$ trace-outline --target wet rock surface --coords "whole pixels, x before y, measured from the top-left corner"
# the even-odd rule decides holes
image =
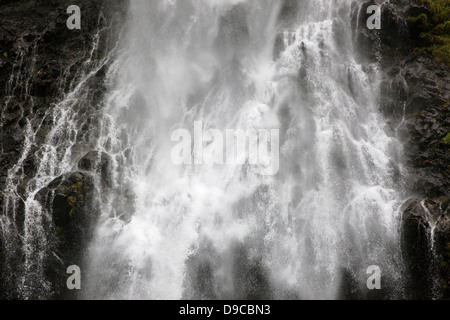
[[[29,253],[38,257],[44,266],[44,271],[39,270],[40,262],[28,267],[24,267],[27,257],[23,250],[26,219],[25,210],[36,210],[32,197],[35,191],[35,176],[49,169],[41,166],[46,147],[55,141],[67,141],[71,137],[58,133],[49,141],[49,135],[56,122],[56,106],[84,80],[86,88],[82,88],[87,104],[73,104],[74,111],[84,117],[86,122],[79,125],[76,144],[82,155],[93,148],[89,141],[95,133],[89,126],[95,127],[99,103],[103,96],[106,66],[96,69],[90,66],[102,66],[96,62],[104,60],[115,40],[111,38],[126,11],[125,1],[103,0],[99,1],[81,0],[74,2],[62,0],[41,1],[29,0],[5,0],[0,2],[0,205],[1,226],[10,230],[5,233],[0,227],[0,298],[17,299],[72,298],[76,294],[67,290],[65,282],[67,278],[66,269],[70,264],[80,265],[84,254],[84,245],[89,239],[98,209],[92,201],[96,174],[105,175],[104,184],[108,184],[102,162],[100,172],[81,171],[60,176],[35,195],[53,221],[48,221],[43,213],[42,243],[32,243],[39,250],[48,243],[49,250]],[[68,30],[66,23],[68,5],[77,4],[81,10],[81,29]],[[41,283],[34,279],[25,279],[24,275],[30,272],[37,275],[42,272],[48,280]],[[30,283],[25,286],[19,285],[24,279]],[[86,72],[94,73],[86,80]],[[24,286],[24,290],[13,289]]]
[[[427,8],[412,1],[407,4],[399,1],[383,6],[384,14],[396,18],[388,20],[387,27],[380,30],[381,44],[381,62],[385,80],[382,84],[380,108],[391,124],[392,129],[404,145],[404,156],[409,175],[406,179],[408,188],[411,192],[419,194],[429,198],[448,197],[450,188],[449,149],[449,143],[444,139],[449,132],[450,122],[449,110],[450,92],[450,75],[447,65],[437,63],[433,57],[417,49],[423,46],[425,40],[419,37],[414,23],[408,18],[417,14],[428,12]],[[384,41],[385,37],[392,37],[393,41]]]
[[[109,155],[103,152],[93,151],[88,153],[79,161],[78,166],[80,169],[88,171],[97,172],[100,176],[102,185],[107,187],[111,185],[111,163],[112,159]]]
[[[402,252],[403,258],[408,275],[406,285],[406,291],[408,296],[413,299],[433,299],[448,295],[448,270],[447,266],[449,262],[448,251],[450,228],[450,202],[448,198],[443,197],[437,200],[423,199],[410,199],[403,205],[402,228]],[[439,283],[436,285],[435,280],[440,278],[444,279],[444,284]]]
[[[17,162],[25,139],[26,127],[30,120],[34,118],[42,118],[54,104],[55,96],[60,95],[66,92],[72,81],[76,81],[77,69],[87,57],[96,27],[92,22],[93,17],[98,17],[101,1],[81,1],[80,5],[88,6],[86,13],[87,19],[92,21],[84,23],[82,30],[68,30],[66,23],[67,15],[65,11],[67,7],[67,1],[50,1],[46,2],[30,1],[10,1],[1,5],[0,16],[1,25],[0,30],[0,75],[2,112],[1,114],[0,140],[2,151],[0,158],[0,166],[6,169],[0,171],[0,183],[4,180],[7,169]]]
[[[72,298],[76,297],[76,291],[68,290],[66,284],[68,276],[66,272],[68,266],[76,265],[83,269],[85,258],[87,254],[87,245],[93,236],[93,230],[96,224],[100,211],[98,205],[95,201],[95,185],[93,176],[87,173],[81,172],[73,172],[75,173],[66,174],[55,179],[45,188],[40,191],[35,197],[52,216],[53,226],[53,233],[51,237],[51,252],[46,263],[46,273],[53,286],[53,297],[58,299],[63,298]]]
[[[430,18],[431,11],[419,1],[391,1],[382,5],[382,28],[377,31],[359,27],[357,34],[359,45],[368,52],[368,58],[381,64],[381,80],[380,109],[394,134],[404,145],[402,162],[405,169],[404,184],[407,193],[415,195],[415,199],[407,201],[402,208],[402,249],[408,276],[406,292],[412,298],[422,299],[433,298],[450,298],[449,290],[450,275],[448,269],[448,257],[450,232],[448,224],[449,219],[448,200],[450,188],[450,157],[448,136],[450,125],[449,107],[450,93],[450,78],[448,66],[443,63],[439,63],[425,49],[432,45],[426,37],[421,36],[420,20],[410,19],[426,13]],[[433,248],[431,242],[431,231],[435,232]],[[440,279],[437,283],[433,283],[433,277]],[[360,25],[365,22],[360,19]],[[374,3],[368,2],[365,6]]]

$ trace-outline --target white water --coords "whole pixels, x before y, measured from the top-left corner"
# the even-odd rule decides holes
[[[82,270],[82,298],[149,298],[153,299],[206,298],[287,298],[318,299],[341,298],[345,287],[359,289],[359,297],[366,295],[367,267],[378,264],[391,298],[401,294],[401,272],[397,212],[401,199],[399,188],[394,182],[396,156],[399,149],[397,141],[386,134],[383,120],[376,109],[379,92],[377,64],[360,63],[357,59],[356,37],[349,21],[360,12],[360,1],[298,0],[297,8],[280,18],[283,2],[270,0],[166,0],[152,1],[134,0],[130,3],[127,27],[117,54],[114,49],[99,61],[91,59],[98,48],[97,42],[93,43],[89,59],[81,66],[68,94],[41,116],[29,117],[22,154],[7,176],[4,211],[0,218],[0,229],[6,244],[6,270],[15,295],[24,298],[44,298],[51,295],[51,286],[45,276],[44,261],[53,253],[48,250],[49,235],[53,232],[52,216],[34,199],[37,193],[57,176],[76,170],[79,158],[92,148],[112,155],[112,188],[108,191],[99,188],[102,215],[89,251],[88,270]],[[206,129],[280,129],[280,171],[275,176],[261,176],[257,166],[221,165],[175,166],[171,160],[171,133],[178,128],[193,129],[194,121],[202,121]],[[21,87],[32,104],[29,88],[34,63],[26,71],[22,66],[24,56],[19,56],[7,90],[6,108],[14,91]],[[97,71],[109,63],[114,58],[108,72],[109,95],[98,105],[92,105],[90,86]],[[28,180],[24,172],[25,161],[33,153],[40,159],[35,174]],[[279,35],[284,48],[274,57],[274,46]],[[66,86],[63,73],[60,86]]]
[[[360,10],[357,1],[300,1],[292,23],[279,19],[282,1],[196,0],[147,1],[135,0],[130,3],[127,33],[121,45],[122,49],[109,72],[111,89],[106,101],[107,109],[102,125],[103,134],[96,147],[114,156],[114,188],[103,200],[103,213],[90,252],[87,288],[83,293],[86,298],[139,298],[143,299],[289,297],[308,299],[338,298],[343,284],[343,270],[354,278],[359,288],[365,290],[367,266],[379,265],[388,284],[395,288],[400,278],[397,210],[400,198],[393,181],[392,160],[397,151],[397,142],[385,133],[383,120],[377,112],[378,86],[377,65],[361,65],[357,60],[350,23],[352,10]],[[235,128],[280,128],[280,172],[274,176],[260,176],[252,166],[174,166],[171,161],[171,132],[179,127],[192,129],[194,121],[203,121],[206,127],[224,130]],[[284,49],[278,59],[272,58],[275,40],[278,33],[283,34]]]

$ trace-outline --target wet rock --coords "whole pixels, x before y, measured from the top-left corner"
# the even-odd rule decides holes
[[[432,298],[431,286],[432,282],[430,271],[432,266],[431,263],[431,257],[430,225],[419,200],[411,200],[404,204],[402,219],[402,255],[406,270],[407,279],[406,284],[406,294],[414,299],[428,299]]]
[[[403,144],[403,153],[404,163],[407,174],[402,177],[406,190],[418,197],[405,203],[403,210],[402,233],[402,249],[408,278],[406,291],[414,298],[448,298],[448,251],[447,247],[450,232],[447,226],[448,216],[447,202],[443,200],[449,198],[450,182],[450,154],[445,140],[450,124],[450,116],[448,110],[450,98],[450,79],[448,69],[445,65],[439,64],[424,48],[430,45],[421,35],[421,21],[410,18],[424,14],[430,15],[428,9],[411,1],[397,1],[382,6],[383,14],[382,22],[383,26],[380,31],[381,43],[380,49],[381,55],[382,77],[380,108],[390,124],[393,131]],[[434,232],[433,246],[436,250],[431,250],[431,228]],[[443,280],[433,284],[433,278]],[[438,221],[433,227],[431,218]]]
[[[111,157],[107,154],[103,152],[91,151],[84,156],[78,163],[78,167],[83,170],[96,172],[100,174],[101,180],[103,186],[110,186],[112,181],[111,174]]]
[[[183,299],[226,299],[257,300],[272,299],[273,288],[271,287],[269,279],[269,274],[264,265],[261,258],[252,256],[245,243],[236,242],[232,246],[227,254],[231,258],[226,260],[221,260],[220,254],[216,251],[210,242],[206,240],[196,253],[188,258],[186,262],[186,272],[188,275],[185,279],[185,285],[193,289],[183,295]],[[230,278],[226,281],[230,281],[231,285],[225,286],[220,282],[225,281],[217,276],[217,269],[224,266],[231,269]],[[217,290],[224,287],[228,289],[223,290]]]
[[[273,58],[274,60],[278,60],[280,57],[283,51],[286,49],[284,41],[284,34],[282,33],[278,33],[276,36],[273,51]]]
[[[71,4],[64,0],[39,1],[31,0],[2,0],[0,6],[0,106],[0,217],[3,213],[4,200],[2,191],[5,191],[8,171],[17,164],[23,154],[24,161],[19,164],[17,178],[14,182],[17,188],[15,213],[17,234],[7,235],[7,260],[4,253],[0,252],[0,261],[7,270],[18,270],[19,277],[24,274],[24,255],[21,237],[24,227],[24,206],[22,200],[29,186],[33,184],[45,147],[49,132],[55,125],[54,108],[78,83],[86,72],[85,62],[89,59],[95,65],[115,42],[113,27],[118,25],[126,11],[125,0],[77,0],[75,5],[79,5],[82,13],[81,30],[68,30],[66,23],[68,16],[66,9]],[[52,212],[55,226],[51,232],[54,242],[44,254],[50,258],[47,271],[48,278],[57,293],[54,297],[63,297],[65,293],[57,288],[61,288],[62,279],[67,279],[64,267],[83,251],[77,243],[85,243],[91,230],[87,226],[87,221],[96,215],[95,205],[89,205],[92,194],[93,178],[89,172],[81,172],[66,175],[57,179],[35,196]],[[93,98],[86,103],[90,107],[73,106],[73,110],[85,118],[93,118],[97,111],[94,106],[98,106],[104,92],[102,85],[105,75],[106,67],[99,71],[92,81],[85,84],[88,89],[85,93]],[[9,299],[23,299],[23,284],[13,280],[8,275],[7,283],[0,285],[0,298],[5,291]],[[90,145],[89,136],[80,130],[80,134],[77,138],[77,144],[83,144],[86,151]],[[31,137],[32,145],[28,153],[23,153],[27,136]],[[82,181],[79,192],[63,188],[76,185]],[[32,294],[26,298],[41,298]],[[94,41],[97,35],[99,40],[96,45]],[[82,123],[86,119],[76,119]],[[90,124],[89,133],[94,124]],[[91,51],[95,45],[97,50]]]
[[[272,289],[270,285],[268,272],[265,268],[261,258],[253,258],[244,244],[237,244],[233,250],[233,262],[232,266],[234,278],[233,280],[234,292],[233,297],[244,300],[266,300],[271,299]]]
[[[447,267],[449,262],[450,218],[449,199],[445,197],[433,200],[429,199],[409,199],[402,207],[402,254],[406,269],[407,280],[406,285],[406,294],[413,299],[428,299],[448,296],[449,271]]]
[[[95,225],[99,215],[99,208],[95,200],[94,178],[91,174],[82,172],[75,172],[58,177],[54,180],[45,188],[40,191],[35,197],[51,214],[53,218],[54,226],[52,238],[52,248],[53,256],[50,257],[46,267],[46,273],[50,281],[53,285],[54,293],[54,298],[74,298],[76,293],[66,288],[66,283],[67,277],[66,271],[68,266],[72,265],[76,265],[83,269],[86,253],[86,246],[92,238]]]
[[[395,50],[404,46],[405,42],[409,40],[409,36],[406,24],[405,23],[402,12],[398,10],[398,4],[385,3],[382,7],[382,15],[381,19],[382,23],[382,27],[380,30],[380,39],[382,44],[385,48],[387,47],[391,50]]]
[[[3,263],[4,258],[3,257],[5,256],[4,249],[3,231],[0,225],[0,300],[2,300],[6,299],[6,297],[5,290],[2,288],[5,288],[4,271],[3,273],[4,268]]]
[[[442,290],[441,294],[443,299],[450,299],[450,199],[443,197],[431,205],[433,205],[432,211],[440,213],[435,231],[435,244],[437,252],[437,259],[436,263],[439,274],[442,280],[441,290]]]
[[[431,60],[423,57],[419,57],[405,65],[405,79],[408,85],[407,103],[406,110],[406,114],[414,114],[421,111],[442,106],[448,99],[449,95],[445,88],[446,80],[444,79],[450,80],[449,78],[442,75],[438,72],[436,72],[436,67]]]
[[[412,191],[431,198],[437,198],[441,196],[449,197],[450,183],[450,168],[448,165],[450,162],[450,154],[448,151],[448,144],[444,138],[448,133],[448,129],[450,126],[450,120],[448,103],[440,107],[431,108],[414,115],[408,116],[401,129],[404,137],[404,153],[407,160],[406,163],[410,173],[406,180]]]

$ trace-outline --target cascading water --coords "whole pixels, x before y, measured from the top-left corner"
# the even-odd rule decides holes
[[[367,268],[376,264],[382,272],[382,290],[378,297],[389,298],[401,297],[403,288],[398,209],[403,197],[398,176],[400,147],[395,137],[388,135],[382,118],[378,113],[379,87],[378,64],[361,61],[358,57],[365,56],[356,45],[355,22],[363,11],[361,1],[337,0],[274,1],[270,0],[134,0],[129,3],[127,21],[119,43],[99,60],[93,58],[106,28],[99,30],[89,57],[78,67],[79,71],[66,94],[42,116],[29,119],[21,157],[8,173],[0,229],[6,248],[5,260],[0,265],[8,273],[6,283],[16,298],[44,298],[51,295],[51,283],[46,277],[46,261],[55,253],[51,251],[54,223],[51,212],[37,200],[38,193],[57,177],[78,170],[78,162],[85,152],[95,149],[112,157],[107,188],[97,179],[96,201],[100,204],[101,214],[82,269],[83,288],[79,298],[198,299],[308,299],[371,298],[377,293],[366,288]],[[176,165],[172,160],[172,133],[181,127],[193,133],[199,121],[204,129],[231,130],[279,129],[279,171],[273,175],[261,175],[261,165],[241,164],[213,164]],[[26,78],[36,70],[22,70],[20,56],[5,95],[13,96],[22,82],[26,99],[32,99]],[[108,91],[102,101],[95,103],[95,76],[108,67],[105,86]],[[25,179],[24,162],[33,153],[40,162],[34,175]],[[61,86],[66,87],[63,73]]]
[[[86,298],[293,298],[310,299],[341,298],[351,291],[366,296],[367,267],[378,265],[383,273],[383,284],[391,289],[384,297],[401,295],[401,273],[397,213],[400,197],[394,177],[398,146],[396,140],[385,133],[383,120],[377,112],[378,86],[377,65],[358,62],[351,21],[362,5],[356,1],[212,1],[130,1],[127,32],[121,45],[122,49],[109,72],[111,87],[102,124],[102,134],[97,147],[113,156],[113,188],[103,200],[103,212],[89,253]],[[247,165],[175,165],[171,160],[171,133],[180,127],[193,131],[194,121],[202,121],[205,129],[240,129],[275,128],[280,130],[280,170],[275,176],[261,176],[255,167]]]

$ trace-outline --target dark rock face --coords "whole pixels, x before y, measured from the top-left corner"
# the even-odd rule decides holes
[[[103,152],[92,151],[87,154],[79,161],[78,166],[81,170],[92,171],[99,173],[101,180],[103,186],[110,186],[112,181],[111,176],[111,157],[107,154]]]
[[[411,200],[404,204],[402,223],[402,254],[407,273],[406,294],[414,299],[428,299],[432,298],[432,276],[433,259],[431,248],[431,227],[424,209],[419,200]]]
[[[83,76],[83,65],[89,60],[101,59],[111,46],[107,36],[100,37],[96,52],[92,50],[100,28],[111,29],[112,33],[125,10],[124,0],[118,1],[107,0],[97,1],[82,0],[75,3],[81,8],[81,30],[69,30],[66,25],[66,21],[69,16],[66,12],[67,7],[72,4],[70,1],[56,0],[41,2],[30,0],[26,1],[9,1],[0,5],[0,101],[2,108],[0,115],[0,147],[2,151],[0,155],[0,189],[4,185],[8,171],[21,157],[28,125],[32,131],[36,131],[36,139],[33,148],[40,145],[52,126],[51,110],[55,107],[55,103],[60,100],[78,84]],[[101,68],[90,81],[92,93],[89,97],[92,101],[91,105],[95,105],[103,95],[104,90],[103,83],[105,68]],[[33,154],[35,150],[31,150],[24,163],[25,177],[31,177],[35,173],[37,164]],[[80,106],[80,113],[88,112]]]
[[[54,105],[55,97],[68,90],[72,82],[77,80],[77,69],[87,57],[96,27],[91,21],[97,18],[101,5],[101,1],[81,1],[77,4],[86,8],[86,20],[81,29],[70,33],[66,25],[66,20],[68,16],[65,11],[68,5],[66,1],[53,1],[45,2],[29,1],[10,1],[2,6],[0,12],[0,46],[2,53],[0,57],[0,84],[2,108],[0,130],[0,140],[2,151],[0,158],[0,166],[5,169],[0,171],[0,184],[4,179],[6,169],[16,162],[22,148],[27,123],[30,119],[37,118]],[[67,79],[63,85],[60,81],[64,75]]]
[[[231,248],[229,253],[231,257],[230,261],[221,261],[219,256],[208,243],[200,248],[201,254],[197,255],[192,255],[187,262],[187,272],[189,276],[185,278],[185,284],[193,289],[185,293],[184,299],[227,299],[250,300],[266,300],[275,298],[272,295],[273,289],[270,285],[269,276],[262,262],[257,258],[251,257],[243,243],[237,243]],[[230,280],[233,290],[229,291],[225,290],[221,291],[217,289],[222,287],[216,284],[224,280],[214,274],[214,270],[220,265],[228,265],[233,269],[233,279]]]
[[[121,28],[123,15],[126,11],[125,0],[79,0],[75,2],[64,0],[39,1],[31,0],[2,0],[0,6],[0,218],[8,225],[8,233],[0,228],[0,298],[21,299],[71,298],[75,294],[66,290],[66,269],[71,263],[81,267],[85,244],[89,239],[98,209],[92,199],[95,181],[102,181],[105,186],[109,184],[105,160],[100,158],[100,171],[69,173],[58,178],[36,194],[36,198],[48,212],[52,221],[44,220],[41,232],[48,243],[48,251],[31,253],[41,257],[46,279],[44,289],[30,287],[29,292],[23,293],[21,281],[30,270],[24,270],[25,255],[24,251],[25,209],[24,199],[30,198],[30,190],[34,190],[34,179],[39,169],[49,132],[55,125],[54,113],[58,104],[83,81],[87,81],[81,91],[85,102],[73,104],[73,109],[80,117],[74,120],[80,123],[75,147],[81,155],[92,148],[91,139],[96,137],[92,128],[96,127],[97,116],[105,89],[106,62],[101,68],[95,69],[114,45],[117,38],[116,28]],[[81,10],[81,30],[69,30],[65,24],[69,16],[66,12],[67,6],[77,4]],[[54,138],[62,142],[67,141],[68,136],[62,135]],[[44,245],[37,241],[31,245],[40,248]],[[92,76],[86,79],[86,74],[91,72]],[[93,178],[98,174],[102,179]]]
[[[99,208],[95,201],[95,192],[94,179],[92,175],[80,172],[76,172],[58,177],[36,195],[36,198],[52,215],[54,225],[52,239],[51,243],[52,247],[53,256],[50,256],[46,266],[46,273],[53,286],[54,298],[72,298],[76,296],[76,291],[67,290],[66,281],[68,277],[66,273],[67,267],[73,265],[77,265],[83,270],[84,259],[87,253],[86,246],[92,238],[93,234],[93,230],[99,215]]]
[[[417,114],[408,116],[401,129],[408,136],[405,140],[405,154],[408,159],[407,165],[411,168],[410,172],[412,173],[408,178],[408,182],[414,191],[427,197],[436,198],[443,196],[449,197],[450,183],[449,179],[450,173],[450,160],[449,145],[442,139],[445,137],[450,126],[450,120],[448,106],[450,105],[447,103],[438,107],[432,107]]]
[[[2,271],[4,270],[3,261],[5,255],[4,251],[3,238],[3,231],[1,227],[0,230],[0,271]],[[5,283],[4,276],[3,272],[0,272],[0,285],[2,285]],[[0,290],[0,300],[2,300],[6,298],[4,295],[3,290]]]
[[[438,200],[428,200],[410,199],[403,205],[402,230],[402,252],[409,277],[407,279],[406,290],[409,297],[415,299],[426,299],[437,298],[448,295],[448,272],[450,237],[450,202],[448,198],[443,197]],[[442,282],[436,280],[440,278]]]
[[[449,108],[450,94],[450,75],[446,65],[436,63],[431,56],[415,49],[424,42],[418,36],[415,24],[408,19],[411,15],[429,12],[425,7],[416,5],[413,0],[408,2],[397,2],[391,5],[387,4],[383,8],[384,15],[391,17],[380,31],[381,44],[380,51],[382,59],[381,63],[384,72],[381,95],[380,108],[391,124],[393,130],[404,145],[404,155],[409,175],[406,179],[407,187],[411,193],[422,195],[429,198],[448,197],[450,188],[450,176],[448,144],[442,139],[447,135],[450,125]],[[389,42],[386,38],[393,38]]]

